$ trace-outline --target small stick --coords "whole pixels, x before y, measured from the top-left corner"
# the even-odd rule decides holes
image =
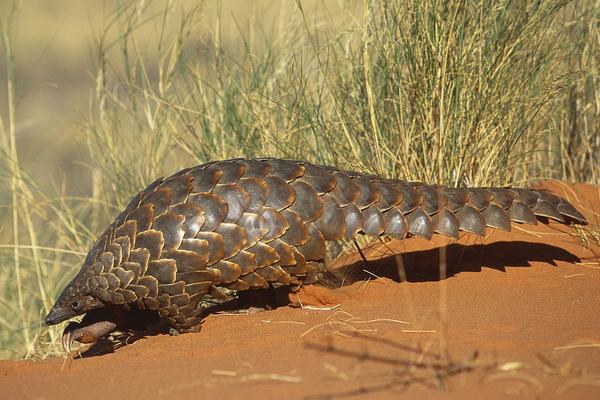
[[[362,250],[359,245],[357,241],[355,240],[353,240],[353,242],[355,246],[356,247],[359,254],[363,260],[363,261],[368,262],[368,261]]]

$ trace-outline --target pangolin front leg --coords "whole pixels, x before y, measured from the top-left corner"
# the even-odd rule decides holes
[[[140,310],[151,310],[178,332],[187,332],[199,324],[204,309],[232,297],[237,291],[282,286],[298,287],[317,282],[324,276],[327,241],[353,238],[359,233],[373,236],[388,235],[398,239],[417,236],[429,239],[435,233],[457,238],[461,230],[483,236],[487,227],[510,230],[512,222],[531,224],[550,219],[563,223],[585,224],[586,220],[569,202],[546,191],[515,188],[453,188],[394,180],[297,161],[274,159],[234,159],[214,162],[182,170],[165,179],[159,179],[135,196],[125,209],[94,243],[80,271],[66,287],[46,318],[47,324],[52,325],[84,313],[95,313],[104,308],[126,310],[134,314]],[[95,337],[106,334],[108,326],[95,323],[85,331]]]

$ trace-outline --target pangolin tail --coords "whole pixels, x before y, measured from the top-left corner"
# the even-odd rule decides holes
[[[544,190],[517,188],[448,188],[437,185],[428,185],[417,183],[404,183],[415,189],[417,198],[413,204],[420,204],[404,214],[407,224],[406,230],[408,234],[430,239],[434,232],[458,239],[459,230],[484,236],[486,227],[510,231],[512,222],[536,225],[539,221],[546,222],[550,219],[565,224],[587,224],[586,218],[565,199]],[[388,232],[395,236],[402,236],[401,228],[398,232]]]

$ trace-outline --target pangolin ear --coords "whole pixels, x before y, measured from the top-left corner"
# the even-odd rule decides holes
[[[98,298],[91,295],[87,295],[84,299],[85,304],[84,309],[85,307],[85,311],[87,311],[95,309],[104,308],[105,306],[103,302],[98,299]]]

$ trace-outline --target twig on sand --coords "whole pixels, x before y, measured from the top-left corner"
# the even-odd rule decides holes
[[[519,380],[528,383],[539,391],[543,390],[542,389],[542,384],[540,380],[534,376],[530,374],[523,372],[518,372],[514,370],[508,371],[502,371],[494,372],[482,378],[482,383],[487,384],[495,381],[511,379],[509,380]]]
[[[303,381],[302,377],[286,375],[277,374],[275,373],[259,374],[251,374],[240,377],[240,382],[244,382],[260,380],[266,380],[279,381],[291,383],[298,383]]]
[[[553,351],[554,350],[568,350],[586,348],[596,348],[600,349],[600,343],[583,343],[581,344],[577,344],[562,346],[554,347]]]
[[[358,334],[360,338],[387,345],[391,345],[395,348],[412,353],[416,352],[422,357],[407,359],[390,355],[389,350],[383,355],[372,354],[364,350],[354,350],[338,347],[330,342],[327,344],[307,343],[307,347],[320,351],[330,353],[334,355],[354,359],[358,361],[389,365],[393,367],[389,374],[377,373],[377,377],[385,377],[385,382],[373,383],[373,377],[368,378],[369,384],[345,391],[334,393],[324,393],[305,397],[305,399],[329,399],[362,395],[367,395],[371,393],[392,390],[406,390],[410,385],[419,384],[434,389],[446,388],[446,379],[459,374],[472,371],[478,364],[477,360],[478,354],[474,352],[460,362],[445,361],[438,355],[425,352],[418,348],[414,348],[400,343],[396,343],[384,338],[375,338]],[[339,376],[339,369],[327,363],[326,368]],[[341,378],[347,381],[347,374],[342,374]],[[354,375],[353,380],[358,378]]]
[[[375,332],[375,329],[359,329],[354,325],[359,325],[382,322],[388,322],[404,324],[409,324],[408,322],[394,319],[381,318],[377,319],[363,320],[353,316],[347,312],[343,311],[336,311],[333,315],[327,318],[326,322],[315,325],[300,335],[301,338],[307,335],[311,332],[323,326],[330,326],[331,328],[335,328],[334,334],[339,334],[344,335],[344,332]]]

